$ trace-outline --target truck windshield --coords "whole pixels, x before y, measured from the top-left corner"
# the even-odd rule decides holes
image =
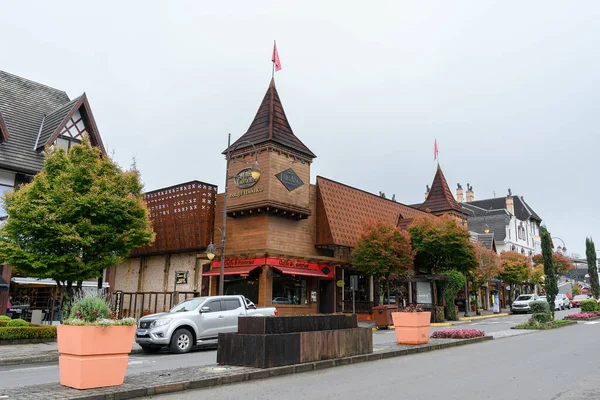
[[[188,299],[179,304],[172,308],[169,312],[172,313],[180,312],[191,311],[195,309],[202,303],[206,300],[206,299],[202,297],[197,297],[199,298],[194,298]]]

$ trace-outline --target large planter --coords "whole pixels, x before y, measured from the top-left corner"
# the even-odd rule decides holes
[[[57,329],[59,358],[60,384],[78,389],[86,389],[119,385],[123,383],[128,361],[128,355],[131,351],[135,333],[136,326],[113,326],[109,327],[58,325]]]
[[[409,344],[414,345],[427,343],[429,338],[429,331],[431,312],[396,312],[392,314],[397,341],[400,344]]]

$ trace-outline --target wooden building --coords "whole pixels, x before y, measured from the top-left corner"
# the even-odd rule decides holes
[[[367,319],[375,302],[376,282],[352,268],[351,252],[367,223],[380,220],[404,228],[414,219],[421,216],[431,218],[448,213],[462,222],[466,215],[452,196],[439,166],[432,185],[432,193],[422,208],[413,207],[319,176],[314,184],[310,184],[310,168],[317,156],[294,134],[282,105],[275,83],[272,79],[266,93],[248,130],[231,145],[230,177],[228,195],[224,285],[225,294],[243,294],[259,306],[277,306],[280,315],[343,312],[351,312],[353,293],[355,310]],[[190,292],[190,295],[217,295],[219,286],[220,264],[219,254],[211,263],[204,252],[208,243],[206,239],[197,243],[196,253],[189,248],[182,250],[168,245],[163,251],[143,254],[139,251],[117,269],[114,286],[131,298],[142,295],[135,306],[129,302],[132,314],[159,311],[152,303],[168,305],[173,290]],[[431,279],[414,279],[410,285],[411,301],[432,302]],[[219,231],[222,227],[223,193],[217,194],[214,212],[215,244],[220,242]],[[175,270],[189,273],[190,279],[182,286],[175,283]],[[257,158],[262,172],[258,181],[252,178],[249,168]],[[211,219],[207,217],[198,222],[204,232],[212,231]],[[162,229],[155,213],[151,211],[155,229]],[[172,236],[183,232],[171,231]],[[181,294],[173,294],[178,300]]]

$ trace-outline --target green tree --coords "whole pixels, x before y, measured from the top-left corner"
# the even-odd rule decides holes
[[[590,281],[592,294],[596,299],[600,294],[600,287],[598,274],[597,267],[597,257],[595,249],[595,244],[591,238],[586,238],[586,255],[588,267],[588,273],[590,277]]]
[[[470,241],[470,234],[466,229],[456,224],[455,220],[445,217],[440,218],[418,218],[407,228],[410,234],[412,246],[416,253],[415,258],[415,266],[420,271],[434,274],[455,269],[466,275],[476,268],[478,264],[475,253],[475,247]]]
[[[524,255],[513,251],[509,251],[501,253],[501,269],[500,276],[502,280],[510,285],[509,300],[510,305],[512,305],[514,294],[515,286],[529,279],[530,273],[530,267],[528,258]]]
[[[545,278],[544,283],[547,299],[549,306],[552,319],[554,319],[554,307],[556,295],[558,294],[558,287],[556,273],[553,256],[551,236],[547,229],[543,225],[540,229],[541,237],[541,242],[543,261]]]
[[[457,320],[458,318],[456,314],[455,300],[457,295],[461,289],[465,287],[466,280],[465,276],[460,272],[455,270],[445,271],[444,276],[445,274],[446,278],[443,283],[443,296],[446,302],[446,313],[447,319],[452,320]]]
[[[378,222],[368,224],[365,228],[357,244],[352,253],[352,263],[355,268],[368,275],[372,275],[377,280],[384,280],[389,300],[390,280],[390,276],[406,274],[413,268],[413,251],[410,242],[410,238],[407,232],[401,231],[393,225]],[[380,291],[380,305],[383,301],[383,291]]]
[[[501,263],[500,258],[495,251],[487,249],[478,242],[475,246],[476,253],[476,257],[479,263],[478,267],[471,272],[472,290],[474,291],[476,304],[478,303],[479,288],[498,276],[501,270]]]
[[[30,184],[24,185],[4,196],[5,208],[9,217],[0,231],[0,260],[28,276],[40,278],[52,278],[69,294],[73,283],[100,277],[104,269],[118,264],[134,248],[151,243],[154,236],[142,195],[142,187],[137,170],[124,171],[98,149],[85,142],[72,148],[67,152],[61,148],[46,155],[43,167]]]

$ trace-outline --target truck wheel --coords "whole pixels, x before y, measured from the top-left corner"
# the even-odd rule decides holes
[[[161,347],[149,346],[139,346],[141,347],[144,354],[154,354],[158,353],[161,349]]]
[[[193,336],[189,330],[184,328],[176,329],[171,338],[170,345],[170,350],[174,353],[186,353],[190,351],[192,347]]]

